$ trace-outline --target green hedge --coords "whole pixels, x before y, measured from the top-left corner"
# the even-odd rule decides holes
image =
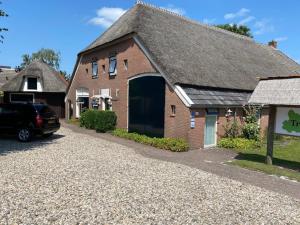
[[[116,116],[115,112],[109,111],[89,110],[84,111],[86,112],[81,113],[80,120],[80,126],[89,129],[94,129],[98,132],[106,132],[115,129],[117,120],[117,116]]]
[[[179,152],[188,151],[188,145],[186,141],[182,139],[176,138],[152,138],[145,135],[141,135],[136,133],[129,133],[125,130],[121,129],[117,129],[113,131],[113,135],[124,138],[132,140],[136,142],[148,145],[162,149],[169,150],[175,152]]]
[[[249,150],[253,150],[257,149],[261,147],[261,143],[259,141],[251,140],[244,138],[222,138],[218,143],[218,147],[225,148],[234,149]]]

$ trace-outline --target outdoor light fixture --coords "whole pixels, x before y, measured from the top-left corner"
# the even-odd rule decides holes
[[[228,109],[225,116],[228,117],[232,116],[232,112],[233,113],[231,109]]]

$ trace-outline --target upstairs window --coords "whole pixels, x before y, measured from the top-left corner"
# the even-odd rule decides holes
[[[117,66],[117,61],[116,56],[113,56],[109,58],[109,75],[112,76],[116,75],[117,73],[117,68],[116,70]]]
[[[37,90],[37,78],[32,78],[28,77],[27,80],[27,89],[30,90]]]
[[[93,62],[92,63],[92,77],[95,78],[98,76],[98,65],[96,61],[95,61]]]

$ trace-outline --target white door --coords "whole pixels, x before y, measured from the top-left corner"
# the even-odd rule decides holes
[[[82,107],[82,105],[86,103],[86,102],[89,102],[88,99],[89,101],[89,90],[86,88],[80,88],[76,89],[76,114],[75,112],[76,118],[79,118],[80,116],[81,111]],[[87,103],[88,104],[90,103]]]
[[[215,115],[208,115],[206,116],[205,131],[205,138],[204,145],[205,147],[209,147],[216,146],[217,138],[216,132],[217,130],[217,116]]]

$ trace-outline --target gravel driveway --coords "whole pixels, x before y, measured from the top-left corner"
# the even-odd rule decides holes
[[[300,202],[292,198],[205,172],[179,164],[146,158],[127,147],[86,135],[76,133],[66,128],[62,128],[52,139],[37,140],[31,143],[22,144],[10,139],[0,139],[0,224],[126,224],[269,224],[300,224]]]

